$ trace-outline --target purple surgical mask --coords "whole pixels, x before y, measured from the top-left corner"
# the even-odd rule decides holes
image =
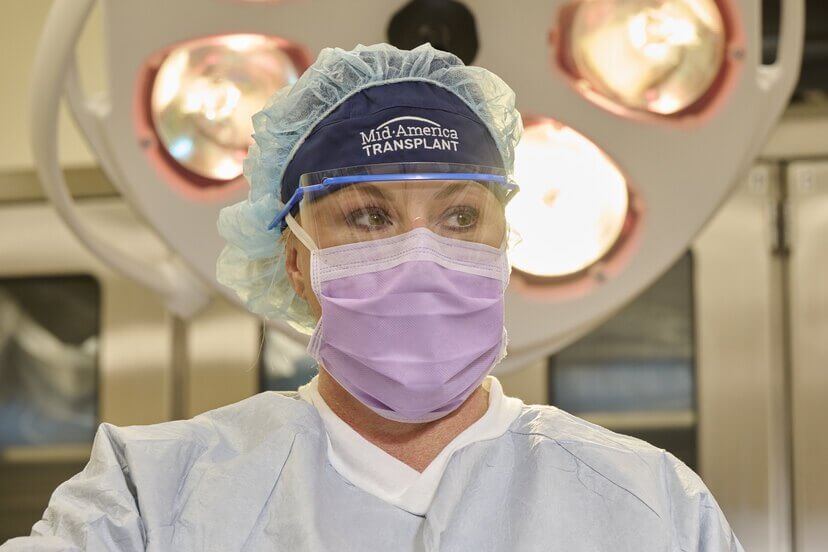
[[[395,237],[319,249],[290,216],[287,223],[300,240],[311,249],[311,273],[312,287],[322,307],[322,315],[311,338],[308,351],[340,385],[373,411],[388,419],[404,422],[426,422],[441,418],[461,405],[505,354],[504,293],[510,270],[505,249],[440,236],[422,227]]]

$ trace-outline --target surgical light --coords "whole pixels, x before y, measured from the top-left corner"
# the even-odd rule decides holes
[[[152,84],[150,104],[152,125],[161,143],[173,161],[198,176],[218,181],[231,181],[242,174],[242,163],[251,140],[252,128],[251,117],[277,89],[296,81],[298,74],[297,67],[283,49],[279,39],[257,34],[234,34],[198,39],[181,44],[170,51],[158,68]]]
[[[516,152],[515,178],[522,189],[507,206],[507,217],[516,238],[510,257],[513,267],[536,276],[557,277],[574,274],[590,266],[606,255],[618,240],[626,220],[629,206],[627,184],[624,175],[601,149],[575,130],[550,119],[543,119],[527,126]]]
[[[676,114],[694,105],[709,91],[722,71],[726,47],[725,23],[715,0],[580,0],[572,9],[566,39],[562,46],[570,69],[583,87],[600,95],[624,108],[664,115]]]
[[[625,200],[623,185],[615,193],[596,188],[593,201],[608,214],[606,220],[584,208],[571,225],[556,227],[543,238],[529,224],[549,224],[571,189],[554,165],[573,167],[579,151],[570,145],[569,154],[547,152],[548,176],[518,167],[523,190],[514,200],[535,197],[532,208],[544,216],[522,216],[516,202],[508,213],[527,250],[550,253],[571,241],[580,257],[562,266],[543,267],[520,261],[507,291],[506,318],[510,353],[498,369],[507,372],[540,359],[589,331],[646,287],[674,263],[753,161],[796,85],[804,35],[804,0],[780,1],[781,20],[774,65],[761,64],[761,3],[757,0],[546,0],[505,7],[503,0],[477,0],[468,4],[485,45],[473,62],[501,76],[515,90],[522,110],[563,122],[597,145],[580,181],[587,188],[602,180],[622,182],[610,166],[622,168],[630,203],[621,231],[616,235],[624,207],[607,199]],[[240,33],[279,37],[281,48],[302,72],[323,47],[348,47],[385,41],[388,23],[404,1],[365,0],[362,11],[341,0],[251,2],[188,0],[63,0],[52,3],[32,69],[31,134],[35,166],[47,193],[70,229],[106,264],[161,295],[172,312],[186,318],[202,307],[211,292],[237,298],[214,280],[216,259],[224,244],[215,229],[219,208],[246,198],[250,190],[242,178],[202,177],[176,159],[196,154],[197,144],[173,139],[164,145],[150,116],[152,86],[162,63],[196,37],[219,37]],[[161,259],[145,257],[97,230],[77,207],[66,186],[59,158],[58,126],[60,101],[64,99],[79,129],[121,195],[162,239],[168,254]],[[74,60],[82,32],[95,5],[102,4],[106,79],[104,90],[85,90]],[[209,129],[237,101],[234,89],[222,83],[214,98],[199,100],[201,122]],[[238,171],[237,159],[225,153],[219,176]],[[564,144],[564,128],[550,123],[544,128]],[[286,323],[269,321],[286,336],[299,339]],[[529,128],[520,157],[542,128]],[[563,277],[532,276],[576,271],[578,264],[587,268]],[[226,77],[241,93],[240,103],[246,94],[241,82]],[[549,39],[557,68],[549,72]],[[219,48],[220,56],[237,54]],[[237,55],[247,65],[250,55]]]

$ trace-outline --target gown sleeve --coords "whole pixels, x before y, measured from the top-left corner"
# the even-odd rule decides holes
[[[99,426],[94,440],[90,459],[83,471],[57,487],[51,497],[42,519],[34,525],[30,536],[11,539],[0,547],[0,552],[67,552],[116,550],[124,552],[141,551],[145,549],[145,532],[128,466],[118,440],[113,437],[113,426],[105,423]]]
[[[673,455],[667,452],[665,456],[665,474],[667,490],[670,498],[671,515],[675,541],[682,552],[745,552],[714,498],[699,476]]]

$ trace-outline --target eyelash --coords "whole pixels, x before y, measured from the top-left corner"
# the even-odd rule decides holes
[[[386,220],[390,218],[386,210],[378,205],[370,204],[352,210],[346,215],[345,220],[348,225],[359,228],[371,230],[371,227],[359,224],[356,221],[359,217],[368,214],[375,212],[381,212],[383,216]]]
[[[478,211],[476,208],[469,206],[456,206],[445,212],[443,216],[444,219],[461,213],[470,213],[474,218],[473,224],[465,227],[452,227],[450,231],[457,233],[470,231],[475,229],[478,215]]]

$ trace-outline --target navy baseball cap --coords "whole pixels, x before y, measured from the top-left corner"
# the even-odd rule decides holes
[[[302,174],[349,167],[390,163],[452,163],[504,169],[504,162],[493,137],[488,128],[467,104],[452,92],[432,82],[421,80],[406,80],[380,84],[362,89],[349,97],[334,109],[315,126],[297,149],[284,171],[281,183],[281,200],[286,204],[298,188]]]

